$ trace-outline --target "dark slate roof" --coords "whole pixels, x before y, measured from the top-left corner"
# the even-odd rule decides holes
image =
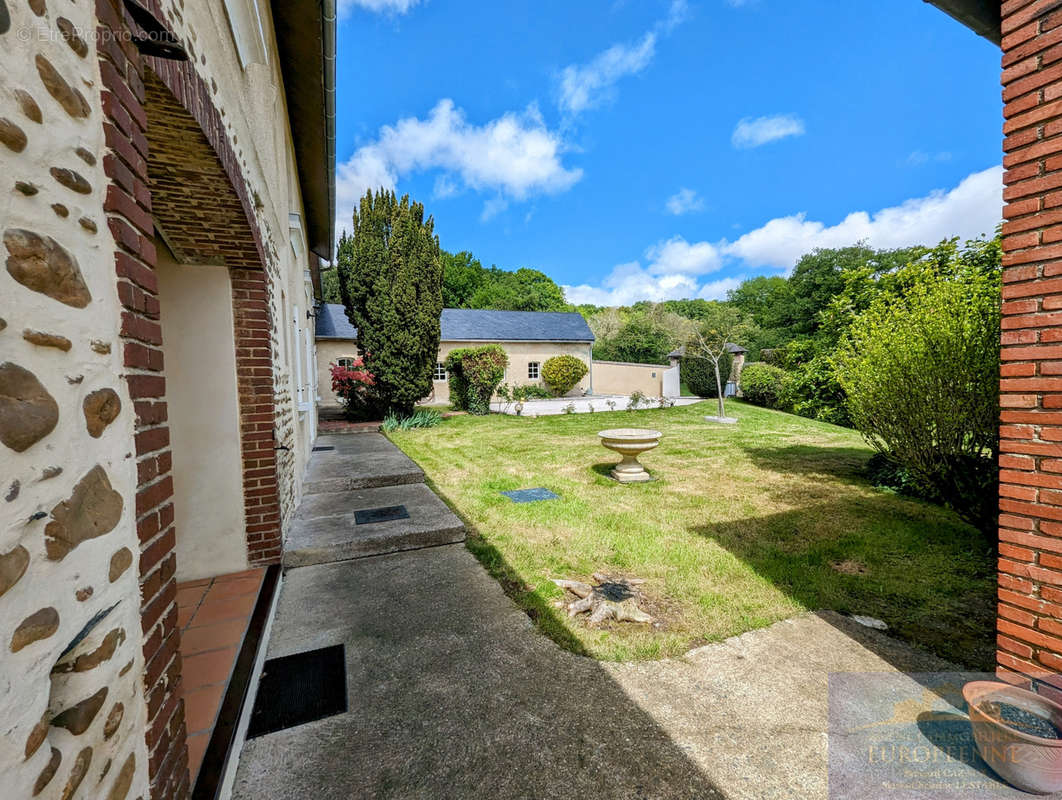
[[[594,342],[594,337],[582,315],[576,312],[529,312],[459,309],[444,309],[441,316],[441,341],[541,341]],[[323,304],[318,308],[316,324],[316,339],[356,339],[356,330],[347,319],[344,307],[338,304]]]
[[[347,318],[344,306],[340,304],[319,304],[317,311],[315,333],[316,339],[331,339],[352,340],[356,339],[356,331]]]
[[[444,309],[441,318],[441,340],[446,341],[544,341],[593,342],[595,338],[582,315],[576,312],[533,312],[457,309]]]

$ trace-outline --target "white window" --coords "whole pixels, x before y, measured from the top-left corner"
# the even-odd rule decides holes
[[[356,359],[353,357],[342,357],[337,360],[337,365],[341,367],[349,368],[353,367],[354,363]]]
[[[433,374],[433,381],[447,381],[447,373],[445,366],[442,362],[437,362]]]
[[[245,67],[251,63],[266,64],[266,46],[264,28],[256,0],[225,0],[224,5],[230,29],[241,65]]]
[[[536,379],[536,380],[540,378],[540,362],[529,362],[528,367],[528,378],[531,379]]]
[[[299,411],[308,411],[312,406],[313,388],[309,381],[309,376],[312,370],[313,347],[310,328],[300,325],[300,308],[296,305],[292,305],[292,325],[295,357],[294,376],[296,387],[297,406]]]

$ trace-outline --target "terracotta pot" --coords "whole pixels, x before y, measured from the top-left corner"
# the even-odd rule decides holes
[[[637,456],[658,446],[662,434],[657,430],[626,428],[604,430],[598,433],[603,446],[620,454],[623,460],[611,470],[611,476],[621,483],[651,481],[652,477],[637,460]]]
[[[979,754],[997,774],[1010,784],[1024,791],[1040,794],[1048,794],[1062,790],[1062,740],[1046,739],[1017,730],[984,712],[980,707],[987,702],[1005,702],[1049,720],[1062,731],[1062,706],[1032,692],[997,681],[972,681],[962,688]]]

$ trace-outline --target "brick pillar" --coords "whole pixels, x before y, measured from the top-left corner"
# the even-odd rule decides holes
[[[273,365],[271,345],[272,325],[269,310],[267,276],[262,269],[235,269],[231,271],[238,393],[240,414],[245,520],[249,562],[256,566],[280,562],[282,544],[274,431],[275,415]]]
[[[1002,3],[1004,134],[1004,275],[1001,350],[1001,407],[999,608],[997,660],[1000,676],[1019,683],[1026,676],[1062,672],[1062,9],[1047,0],[1008,0]]]
[[[147,165],[148,151],[142,60],[129,39],[119,0],[98,0],[99,46],[105,136],[108,150],[103,163],[109,181],[104,208],[116,246],[117,293],[123,308],[120,338],[123,350],[126,383],[135,411],[135,451],[138,473],[136,504],[137,530],[141,545],[139,567],[145,672],[143,676],[148,718],[146,734],[152,800],[180,800],[188,796],[189,781],[178,646],[175,565],[175,538],[171,465],[157,280],[154,270],[156,260]]]

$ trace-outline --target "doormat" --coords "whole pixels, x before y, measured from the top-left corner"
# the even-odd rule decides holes
[[[335,450],[335,446],[315,446],[312,448],[312,452],[318,452],[331,451]]]
[[[404,505],[384,507],[370,509],[366,509],[355,511],[355,524],[370,524],[409,518],[409,515]]]
[[[530,489],[507,491],[500,492],[516,503],[528,503],[555,499],[559,499],[559,495],[545,488],[534,488]]]
[[[344,646],[340,644],[324,648],[267,660],[264,664],[246,737],[253,738],[347,712],[346,676]]]

